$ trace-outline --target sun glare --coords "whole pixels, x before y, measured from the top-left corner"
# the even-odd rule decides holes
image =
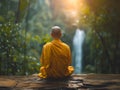
[[[71,19],[77,20],[78,18],[78,9],[79,3],[78,5],[78,0],[65,0],[64,3],[64,11],[66,15],[68,18],[73,18]]]
[[[71,10],[78,8],[77,7],[77,0],[66,0],[64,1],[65,5],[64,5],[66,9]]]

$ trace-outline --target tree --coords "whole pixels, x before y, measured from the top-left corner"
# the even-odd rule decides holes
[[[24,12],[27,10],[28,4],[28,0],[24,0],[24,4],[23,2],[22,4],[23,0],[17,0],[11,1],[5,0],[1,0],[0,5],[1,5],[0,10],[1,10],[0,19],[0,39],[1,37],[0,42],[0,74],[12,75],[19,74],[26,74],[25,68],[27,68],[27,65],[26,67],[24,66],[28,63],[25,63],[25,57],[28,57],[24,54],[26,43],[25,41],[26,39],[25,35],[24,30],[22,30],[23,27],[21,26],[22,24],[23,19],[26,13]]]
[[[89,51],[89,58],[91,58],[93,59],[92,62],[95,62],[96,66],[97,72],[104,73],[119,73],[120,71],[118,63],[120,63],[118,58],[119,56],[119,36],[120,36],[118,32],[119,32],[120,17],[119,19],[120,12],[119,9],[120,7],[118,3],[120,3],[118,0],[116,4],[116,0],[109,1],[107,0],[85,0],[84,4],[86,5],[86,8],[85,8],[83,13],[81,14],[86,18],[81,18],[82,21],[86,21],[84,22],[87,23],[88,26],[86,27],[90,27],[93,37],[91,37],[90,47],[89,47],[91,51]]]

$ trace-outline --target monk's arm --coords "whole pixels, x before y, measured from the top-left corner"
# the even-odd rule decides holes
[[[50,60],[50,51],[49,47],[45,47],[47,46],[43,47],[42,53],[40,59],[41,66],[43,66],[47,68],[48,66],[49,68],[50,63],[49,58]]]
[[[68,50],[68,65],[71,65],[72,59],[70,48]]]
[[[44,49],[43,47],[42,52],[40,58],[40,62],[41,66],[44,66]]]

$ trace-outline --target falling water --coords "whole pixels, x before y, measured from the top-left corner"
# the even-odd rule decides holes
[[[82,30],[78,29],[77,28],[74,36],[73,39],[73,65],[75,69],[75,72],[74,73],[78,74],[82,72],[82,46],[85,36],[85,32]]]

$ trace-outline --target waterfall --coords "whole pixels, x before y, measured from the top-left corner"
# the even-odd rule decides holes
[[[73,39],[73,65],[75,69],[75,72],[74,73],[78,74],[82,72],[82,46],[85,36],[85,32],[82,30],[78,29],[77,28],[74,36]]]

